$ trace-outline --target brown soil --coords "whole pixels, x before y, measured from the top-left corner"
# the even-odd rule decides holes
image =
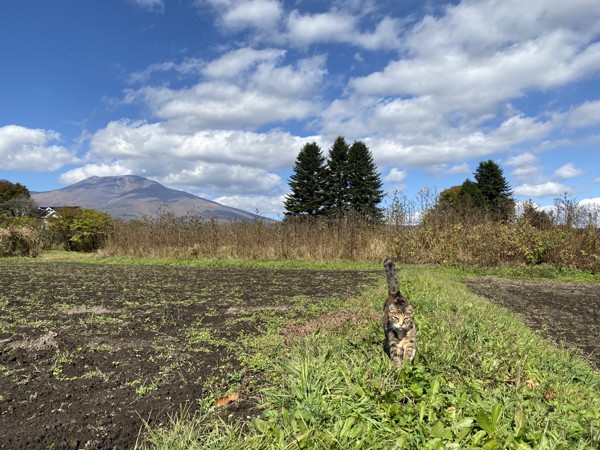
[[[491,277],[470,278],[466,283],[472,291],[521,315],[526,323],[545,337],[560,345],[579,350],[584,358],[595,368],[600,369],[600,283],[549,282],[516,280]]]
[[[260,333],[277,321],[292,320],[319,314],[318,303],[334,297],[344,300],[373,282],[373,274],[366,272],[239,269],[216,269],[162,266],[107,265],[57,262],[39,263],[0,261],[0,449],[43,449],[52,448],[127,449],[135,446],[145,421],[151,425],[165,423],[185,405],[191,415],[199,407],[199,399],[222,397],[244,385],[245,377],[259,376],[242,366],[239,351],[243,337]],[[227,414],[243,417],[255,413],[252,392],[242,392],[241,398],[227,406]]]

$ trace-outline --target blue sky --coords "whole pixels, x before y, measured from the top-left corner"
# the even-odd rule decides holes
[[[543,207],[566,192],[585,204],[600,204],[600,11],[597,0],[473,0],[457,2],[409,0],[400,1],[234,0],[24,0],[2,3],[0,15],[0,177],[24,184],[33,192],[61,188],[90,176],[136,174],[225,204],[275,217],[283,211],[282,200],[296,155],[305,143],[316,141],[326,153],[337,135],[368,143],[389,193],[396,191],[413,199],[423,187],[441,191],[470,177],[480,161],[492,159],[500,164],[518,200],[532,199]]]

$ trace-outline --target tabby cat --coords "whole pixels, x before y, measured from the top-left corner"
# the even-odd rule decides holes
[[[412,307],[408,302],[401,294],[396,276],[395,265],[391,259],[386,259],[384,265],[386,272],[388,288],[388,296],[383,309],[383,324],[385,336],[384,348],[396,367],[400,365],[404,359],[408,360],[412,363],[416,350],[416,329]]]

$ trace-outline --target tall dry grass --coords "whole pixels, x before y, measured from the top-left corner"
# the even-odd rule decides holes
[[[22,256],[27,257],[36,257],[41,253],[42,243],[39,231],[30,227],[9,226],[8,228],[0,228],[0,257]]]
[[[574,204],[560,204],[544,226],[524,216],[509,222],[499,222],[482,213],[467,214],[430,208],[424,216],[419,215],[419,205],[404,198],[387,211],[385,225],[371,223],[356,215],[349,215],[338,220],[316,219],[290,220],[275,223],[259,221],[253,223],[245,222],[219,223],[215,220],[200,220],[196,218],[177,218],[167,213],[156,218],[118,223],[101,252],[106,256],[130,256],[154,258],[226,258],[237,259],[338,261],[343,260],[365,260],[378,261],[391,256],[404,263],[437,264],[465,267],[486,267],[502,265],[525,265],[550,264],[560,267],[573,267],[595,272],[600,270],[600,234],[597,211]]]
[[[117,224],[101,254],[108,256],[168,257],[181,258],[220,258],[277,260],[286,259],[322,261],[352,259],[365,260],[374,259],[385,253],[385,240],[381,236],[386,233],[384,227],[370,225],[359,217],[350,215],[340,220],[332,221],[314,219],[296,220],[274,223],[264,221],[220,223],[215,220],[202,221],[196,218],[177,218],[166,214],[156,218],[147,218],[141,221],[130,221]]]

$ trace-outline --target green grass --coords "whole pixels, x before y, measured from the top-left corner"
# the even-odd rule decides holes
[[[195,417],[182,413],[167,427],[146,429],[149,448],[174,449],[366,448],[431,449],[507,448],[512,449],[591,449],[600,447],[600,375],[576,356],[545,341],[504,309],[483,301],[468,291],[460,282],[464,271],[404,266],[400,272],[400,284],[416,310],[418,329],[418,353],[413,365],[395,369],[382,351],[379,315],[385,292],[384,283],[347,303],[344,309],[366,320],[350,320],[341,326],[332,315],[323,315],[320,331],[288,337],[282,329],[246,341],[247,364],[260,382],[262,415],[246,424],[226,424],[215,418],[209,403]]]
[[[382,261],[353,261],[349,260],[335,261],[291,260],[241,260],[237,259],[175,258],[108,257],[100,257],[95,254],[53,250],[43,252],[54,261],[74,261],[83,263],[102,264],[177,265],[197,267],[287,269],[342,270],[381,270]],[[600,274],[567,267],[561,268],[547,264],[529,266],[512,266],[464,269],[462,273],[466,275],[487,275],[508,278],[531,279],[582,282],[600,282]],[[27,262],[35,261],[40,262],[48,261],[43,256],[37,259],[17,257],[11,259]],[[456,269],[448,266],[440,266],[436,269],[456,274]]]
[[[65,261],[70,261],[79,263],[106,264],[161,265],[168,265],[198,267],[233,268],[293,269],[334,270],[379,270],[382,262],[345,260],[339,261],[290,260],[250,260],[228,259],[184,258],[153,258],[131,257],[103,257],[88,253],[80,253],[54,250],[43,252],[48,258],[41,257],[36,259],[17,257],[5,258],[26,262]]]

